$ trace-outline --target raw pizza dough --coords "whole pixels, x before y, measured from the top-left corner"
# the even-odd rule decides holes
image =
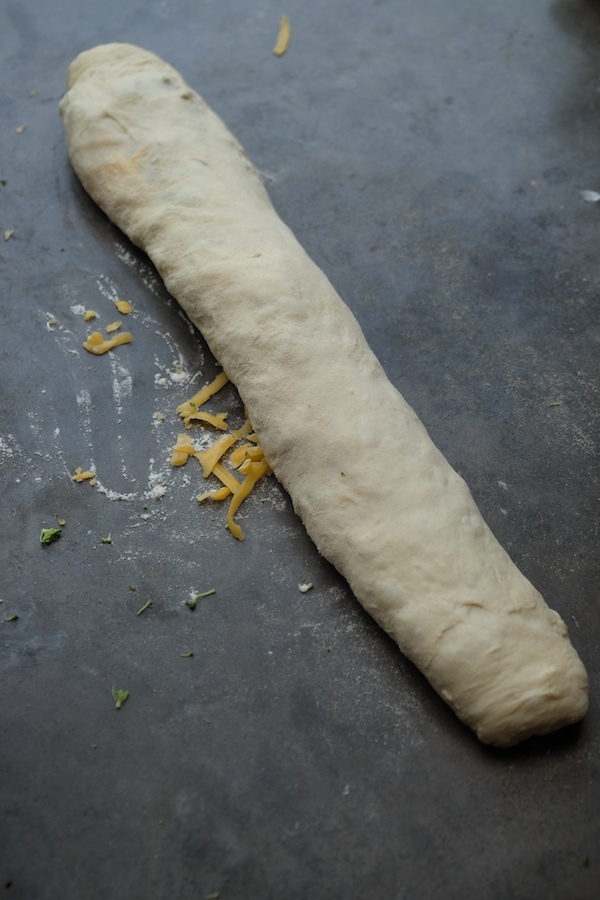
[[[484,742],[506,747],[534,734],[543,734],[583,718],[587,708],[587,675],[561,620],[511,561],[481,517],[466,485],[434,446],[423,425],[385,375],[349,309],[276,214],[257,173],[228,129],[173,68],[149,52],[128,44],[109,44],[81,53],[68,68],[68,91],[60,105],[72,165],[87,191],[113,221],[152,259],[170,291],[195,323],[242,396],[269,462],[320,552],[345,576],[359,601],[417,665],[435,689]]]

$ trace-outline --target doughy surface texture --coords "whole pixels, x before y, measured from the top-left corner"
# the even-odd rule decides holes
[[[368,345],[354,317],[275,212],[258,175],[227,128],[174,69],[152,54],[127,44],[107,44],[82,53],[71,65],[61,110],[72,164],[88,193],[135,244],[147,251],[170,291],[192,319],[240,392],[270,463],[320,552],[345,576],[359,601],[424,673],[434,688],[483,741],[504,747],[579,720],[587,710],[587,675],[561,620],[508,557],[483,520],[466,485],[433,444],[421,422],[389,380]]]

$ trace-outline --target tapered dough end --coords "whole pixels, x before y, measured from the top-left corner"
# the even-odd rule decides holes
[[[81,83],[86,78],[94,77],[95,73],[101,68],[105,74],[110,67],[122,73],[124,68],[139,68],[140,62],[146,60],[148,65],[156,67],[157,57],[150,52],[131,44],[114,42],[96,46],[88,50],[82,51],[70,64],[67,73],[67,89],[70,90],[77,82]],[[163,67],[170,69],[177,75],[175,70],[162,60]]]
[[[588,677],[581,660],[569,641],[566,627],[558,614],[545,606],[536,608],[536,614],[527,621],[522,614],[518,617],[496,616],[485,610],[474,610],[466,621],[457,626],[450,640],[443,641],[436,656],[427,668],[427,678],[463,721],[472,728],[482,742],[499,747],[510,747],[530,737],[545,735],[582,720],[588,709]],[[445,687],[449,670],[453,673],[452,688]]]

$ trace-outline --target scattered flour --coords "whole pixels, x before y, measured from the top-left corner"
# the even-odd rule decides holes
[[[287,507],[287,500],[279,484],[273,476],[269,476],[260,480],[255,488],[257,499],[261,502],[266,502],[274,509],[279,512],[284,511]]]
[[[96,284],[102,296],[114,303],[119,297],[116,287],[112,281],[107,276],[101,275],[96,280]]]
[[[154,376],[154,383],[156,387],[168,388],[193,381],[193,376],[186,370],[183,359],[180,354],[178,359],[173,360],[170,366],[166,366],[159,361],[158,357],[154,356],[154,364],[157,370]]]
[[[120,362],[115,354],[108,354],[111,368],[112,378],[112,390],[118,415],[122,417],[123,411],[123,400],[131,397],[133,388],[133,379],[128,369]]]
[[[149,499],[160,500],[167,493],[168,474],[163,471],[154,471],[155,460],[150,457],[150,471],[148,479],[148,487],[143,495],[144,499]]]
[[[13,446],[11,446],[15,441],[14,437],[10,434],[5,438],[0,435],[0,463],[6,459],[14,457],[15,450]]]
[[[130,502],[137,499],[137,493],[124,493],[113,490],[107,488],[97,479],[96,489],[110,500],[125,501]]]
[[[159,288],[162,283],[153,269],[145,262],[137,258],[126,248],[121,243],[115,242],[115,250],[117,258],[123,262],[131,269],[137,272],[143,283],[153,294],[157,294]]]
[[[207,431],[194,436],[192,440],[196,451],[205,451],[209,449],[218,438],[211,433]]]

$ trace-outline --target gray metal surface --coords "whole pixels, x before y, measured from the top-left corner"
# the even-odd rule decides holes
[[[0,680],[0,895],[25,900],[202,898],[443,900],[465,897],[583,900],[600,896],[598,677],[598,439],[600,205],[582,199],[581,190],[600,191],[600,8],[584,0],[378,2],[127,0],[102,2],[4,0],[0,9],[0,230],[15,232],[0,244],[0,427],[1,529]],[[356,314],[391,378],[418,412],[438,445],[469,483],[489,524],[515,560],[564,618],[591,675],[591,711],[583,725],[504,753],[481,747],[355,602],[341,578],[318,555],[277,484],[266,484],[245,504],[243,545],[224,531],[225,509],[198,507],[198,469],[169,470],[169,450],[179,429],[174,407],[215,374],[215,362],[145,260],[90,202],[70,170],[57,110],[68,64],[80,50],[109,39],[136,42],[171,61],[227,122],[263,174],[277,209]],[[133,343],[97,359],[80,348],[89,328],[76,308],[85,306],[111,322],[115,293],[133,303]],[[281,60],[270,53],[284,11],[292,21],[292,47]],[[70,481],[75,468],[94,464],[105,491]],[[42,548],[38,534],[59,516],[67,520],[60,541]],[[191,591],[217,590],[192,613],[184,603]],[[242,412],[231,388],[222,400],[238,422]],[[121,711],[113,708],[112,686],[131,692]],[[165,480],[167,491],[159,501],[151,491]]]

